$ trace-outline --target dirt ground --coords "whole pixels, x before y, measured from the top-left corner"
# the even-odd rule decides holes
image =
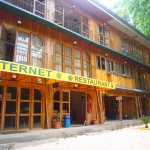
[[[140,126],[130,127],[127,128],[116,130],[111,131],[95,132],[85,134],[80,136],[76,136],[68,138],[53,139],[53,140],[45,142],[39,142],[41,143],[34,145],[36,146],[30,146],[23,148],[17,150],[150,150],[150,129],[148,130],[141,130],[142,127],[144,127],[144,125]],[[150,128],[150,123],[149,126]]]

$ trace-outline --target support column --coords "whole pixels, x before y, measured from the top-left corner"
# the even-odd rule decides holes
[[[119,120],[120,120],[124,119],[122,117],[122,100],[119,100],[119,105],[118,110],[119,116]]]
[[[45,116],[46,120],[46,128],[50,128],[51,126],[52,118],[51,117],[52,113],[52,109],[53,95],[53,86],[51,85],[46,86],[45,84],[45,102],[46,108],[45,106],[46,111],[45,109],[46,117]]]
[[[98,118],[100,123],[103,124],[105,121],[105,110],[103,106],[105,106],[103,104],[102,95],[100,91],[97,91],[96,95],[97,94],[98,111],[98,114],[99,118]]]
[[[142,110],[139,97],[138,93],[137,92],[137,96],[136,99],[137,97],[138,107],[139,113],[139,117],[142,116]]]
[[[137,118],[139,118],[139,113],[138,104],[138,100],[136,96],[135,101],[136,113]]]

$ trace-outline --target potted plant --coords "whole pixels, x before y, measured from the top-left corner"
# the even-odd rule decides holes
[[[54,116],[53,121],[53,126],[56,130],[57,129],[61,127],[61,118],[59,114],[58,114]]]
[[[97,125],[98,124],[98,120],[97,119],[93,119],[92,122],[93,125]]]
[[[150,121],[150,117],[148,116],[143,116],[139,118],[145,125],[145,128],[148,128],[148,124]]]

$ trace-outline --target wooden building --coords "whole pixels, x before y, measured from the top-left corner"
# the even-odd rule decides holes
[[[87,124],[91,124],[91,120],[98,119],[99,123],[103,123],[110,119],[130,119],[137,118],[142,115],[150,115],[150,40],[133,27],[95,0],[4,0],[0,0],[0,132],[6,131],[29,130],[45,128],[51,128],[53,120],[59,114],[62,121],[65,114],[71,115],[71,124],[82,124],[86,121]]]

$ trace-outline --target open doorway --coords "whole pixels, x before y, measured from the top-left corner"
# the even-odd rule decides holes
[[[118,108],[119,106],[119,101],[117,101],[115,96],[106,96],[105,94],[104,98],[105,106],[105,112],[106,120],[118,120],[119,118]]]
[[[71,124],[84,124],[84,123],[86,119],[86,105],[85,94],[84,92],[72,91],[70,93],[70,112],[71,120]]]

